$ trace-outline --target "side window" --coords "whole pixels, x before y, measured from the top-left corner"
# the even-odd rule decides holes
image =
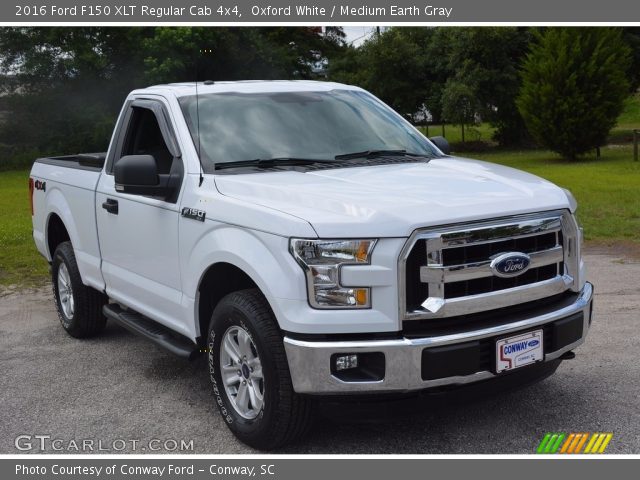
[[[146,108],[134,106],[132,112],[120,154],[115,161],[117,164],[118,159],[127,155],[151,155],[155,158],[159,174],[170,174],[174,159],[167,146],[163,136],[157,119],[153,111]]]

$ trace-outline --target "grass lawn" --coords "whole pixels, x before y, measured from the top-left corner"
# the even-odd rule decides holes
[[[484,142],[492,142],[492,137],[495,129],[485,122],[472,126],[465,126],[465,142],[472,142],[481,141]],[[460,125],[445,124],[444,135],[450,144],[455,144],[462,142],[462,130]],[[423,126],[418,127],[419,130],[428,137],[443,136],[442,124],[432,124],[427,127]]]
[[[46,261],[36,250],[31,234],[31,220],[28,196],[28,171],[0,172],[0,285],[6,285],[35,286],[41,284],[48,274],[48,266]]]
[[[619,117],[617,124],[610,133],[609,143],[612,144],[616,143],[631,142],[632,140],[634,129],[640,129],[640,91],[634,95],[628,98],[625,102],[624,110]]]

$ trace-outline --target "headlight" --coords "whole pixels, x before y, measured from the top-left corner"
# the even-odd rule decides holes
[[[290,244],[290,251],[298,263],[302,266],[307,278],[308,296],[311,306],[315,308],[370,308],[370,287],[343,287],[340,283],[340,269],[341,265],[362,264],[369,264],[372,251],[377,240],[325,240],[291,239]]]
[[[567,197],[570,207],[570,211],[574,214],[576,210],[578,205],[577,201],[573,195],[568,189],[562,188],[562,189]]]

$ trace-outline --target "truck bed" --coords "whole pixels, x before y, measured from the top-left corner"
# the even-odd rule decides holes
[[[35,160],[36,163],[40,163],[68,168],[90,170],[99,172],[105,163],[107,152],[100,152],[98,153],[82,153],[73,155],[69,155],[52,157],[43,157]]]
[[[79,270],[85,283],[97,289],[103,288],[103,282],[100,270],[100,252],[97,234],[95,206],[95,191],[106,156],[104,153],[95,153],[39,158],[34,162],[30,174],[35,186],[33,193],[33,235],[38,251],[50,261],[54,252],[49,251],[47,232],[52,218],[58,217],[66,229],[72,242]]]

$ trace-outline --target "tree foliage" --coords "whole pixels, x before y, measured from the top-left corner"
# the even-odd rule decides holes
[[[452,82],[454,86],[463,84],[470,92],[477,115],[496,126],[496,139],[503,144],[520,142],[525,135],[524,125],[515,105],[515,100],[520,86],[519,63],[526,53],[529,40],[528,28],[485,27],[463,28],[402,28],[389,28],[380,35],[375,35],[359,48],[349,48],[343,57],[331,64],[331,79],[357,84],[371,91],[399,111],[410,116],[424,105],[431,115],[434,122],[441,122],[443,115],[443,102],[447,85]]]
[[[427,104],[430,111],[434,108],[427,102],[432,96],[435,84],[442,83],[435,71],[432,56],[426,54],[425,49],[430,44],[430,40],[434,33],[434,29],[416,28],[392,28],[379,35],[375,35],[358,48],[348,47],[344,53],[330,64],[330,76],[332,80],[357,85],[370,91],[401,113],[409,117]],[[439,107],[435,113],[439,115]]]
[[[150,84],[183,81],[203,80],[268,79],[300,79],[313,77],[313,68],[342,47],[343,31],[335,26],[324,33],[321,29],[308,27],[290,28],[271,27],[265,28],[139,28],[88,27],[72,28],[0,28],[0,148],[0,157],[31,161],[35,155],[50,155],[105,149],[124,98],[129,91]],[[206,49],[212,53],[199,54]]]
[[[448,81],[465,84],[473,97],[478,116],[484,121],[488,121],[496,128],[495,139],[503,145],[517,144],[522,142],[526,136],[524,125],[514,102],[520,88],[519,65],[527,51],[530,35],[528,28],[498,27],[473,27],[465,28],[440,29],[435,37],[436,47],[444,64],[441,68],[446,72]]]
[[[465,142],[464,131],[464,126],[475,123],[477,113],[479,109],[477,100],[471,87],[462,81],[451,79],[445,86],[442,96],[442,110],[443,116],[448,122],[462,126],[462,141]]]
[[[537,29],[518,27],[389,28],[357,47],[345,44],[343,30],[338,27],[314,28],[310,27],[216,28],[184,27],[80,27],[76,28],[0,27],[0,158],[23,158],[29,162],[34,156],[105,149],[125,94],[131,90],[149,84],[198,80],[277,79],[301,79],[325,77],[327,65],[329,79],[365,87],[414,122],[420,120],[417,113],[426,111],[431,122],[440,123],[443,119],[462,124],[479,119],[492,123],[496,130],[495,139],[502,145],[521,143],[528,136],[523,118],[525,110],[528,128],[544,146],[552,130],[581,151],[602,143],[619,107],[623,86],[629,92],[640,86],[640,29],[631,26],[620,29]],[[571,136],[578,127],[594,133],[589,141]],[[526,57],[533,36],[536,40],[532,53]],[[626,84],[622,71],[631,62]],[[516,103],[524,79],[529,82]],[[536,95],[543,97],[546,107],[541,109]],[[525,76],[519,73],[526,56]],[[631,58],[626,44],[633,48]]]
[[[630,49],[623,40],[621,30],[608,28],[552,28],[538,34],[523,67],[523,83],[521,92],[517,100],[517,105],[531,134],[538,143],[570,159],[605,144],[608,135],[623,107],[623,103],[629,92],[629,82],[626,75],[630,62]]]

